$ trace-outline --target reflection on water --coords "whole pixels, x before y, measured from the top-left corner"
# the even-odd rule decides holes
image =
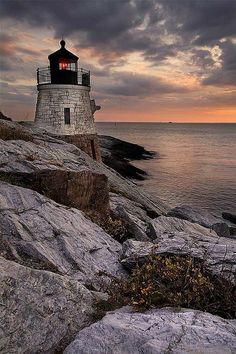
[[[155,160],[139,161],[135,162],[135,165],[149,172],[150,178],[140,184],[150,193],[152,193],[161,198],[172,206],[183,204],[202,207],[218,213],[225,211],[236,212],[236,124],[186,124],[142,123],[97,123],[97,129],[100,134],[105,134],[143,145],[146,149],[155,151],[159,154]]]

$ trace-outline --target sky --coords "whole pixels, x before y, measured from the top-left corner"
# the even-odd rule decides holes
[[[91,96],[103,108],[95,114],[96,121],[185,122],[236,122],[236,0],[50,0],[1,0],[0,11],[1,30],[0,34],[1,74],[1,96],[0,109],[6,115],[18,120],[33,120],[37,96],[36,75],[36,68],[48,66],[48,55],[59,49],[61,37],[65,39],[67,49],[79,56],[79,66],[91,70]]]

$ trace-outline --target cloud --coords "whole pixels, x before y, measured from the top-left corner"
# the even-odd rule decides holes
[[[100,87],[100,91],[110,95],[128,96],[139,97],[149,97],[153,95],[171,93],[181,93],[190,91],[186,88],[169,83],[163,81],[163,79],[149,75],[139,74],[135,74],[128,72],[116,72],[113,76],[113,81],[109,80],[110,83]]]
[[[219,46],[222,52],[221,53],[220,57],[221,63],[221,67],[214,70],[202,81],[203,85],[227,86],[236,86],[236,43],[234,43],[230,40],[226,40],[226,41],[220,43]]]
[[[14,54],[15,50],[14,45],[14,41],[13,37],[7,34],[2,32],[0,35],[0,44],[1,42],[0,49],[0,55],[3,57],[8,57]]]
[[[157,63],[175,56],[180,51],[191,51],[193,45],[197,46],[212,45],[221,39],[236,34],[235,18],[236,14],[236,0],[213,0],[209,1],[189,0],[180,0],[176,1],[170,0],[121,0],[117,1],[103,0],[82,0],[78,1],[70,0],[65,1],[59,0],[55,5],[55,1],[36,0],[32,1],[26,0],[2,0],[1,13],[2,18],[9,18],[17,22],[26,23],[32,27],[53,29],[56,37],[73,37],[78,43],[78,47],[91,47],[96,48],[101,57],[109,59],[109,53],[116,53],[117,57],[136,51],[142,52],[146,60]],[[172,37],[171,43],[168,42],[171,35]],[[113,55],[110,59],[115,60]]]
[[[226,37],[235,35],[236,33],[235,19],[236,13],[236,4],[235,0],[213,0],[209,1],[189,0],[180,0],[176,1],[170,0],[159,0],[163,7],[167,21],[166,25],[169,31],[175,32],[182,37],[188,38],[192,44],[199,45],[207,45]]]
[[[32,1],[24,0],[19,1],[15,0],[7,1],[2,1],[2,17],[6,17],[11,18],[17,21],[26,22],[32,26],[41,27],[53,27],[57,36],[70,35],[78,31],[86,32],[91,41],[99,40],[99,42],[118,38],[117,36],[131,28],[141,24],[143,17],[147,12],[152,1],[145,0],[145,3],[138,1],[134,2],[123,0],[119,1],[101,0],[59,1],[55,4],[55,1],[43,1],[36,0]]]
[[[30,100],[22,82],[35,80],[35,66],[45,66],[52,42],[50,36],[60,39],[62,35],[76,49],[88,68],[92,71],[93,88],[96,96],[104,100],[108,99],[111,105],[132,105],[132,101],[143,99],[144,103],[155,97],[168,106],[182,103],[187,106],[196,105],[213,104],[210,99],[204,100],[210,90],[221,90],[218,95],[208,94],[216,100],[215,105],[227,102],[225,91],[236,84],[235,43],[236,28],[235,24],[236,12],[236,0],[124,0],[59,0],[55,1],[37,0],[1,0],[0,16],[4,24],[4,33],[0,36],[2,56],[1,62],[2,78],[6,83],[14,82],[14,86],[18,91],[13,93],[6,89],[5,100],[23,101],[30,105]],[[213,54],[217,47],[217,55]]]
[[[34,99],[34,95],[36,94],[36,89],[34,86],[20,85],[14,85],[6,83],[1,83],[1,99],[4,101],[20,102],[23,103],[31,104]]]

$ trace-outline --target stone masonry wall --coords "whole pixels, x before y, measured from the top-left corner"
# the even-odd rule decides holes
[[[59,135],[90,134],[96,134],[89,92],[91,88],[78,85],[61,85],[45,84],[43,85],[38,85],[38,95],[35,118],[35,123],[39,126]],[[64,108],[70,108],[70,124],[65,124],[64,119]]]

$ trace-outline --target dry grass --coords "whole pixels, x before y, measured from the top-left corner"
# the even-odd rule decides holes
[[[158,308],[166,306],[191,308],[209,312],[225,318],[236,318],[236,286],[223,278],[213,275],[206,270],[203,262],[190,257],[177,256],[173,255],[166,255],[164,256],[152,256],[148,262],[141,267],[137,266],[132,272],[128,279],[124,280],[120,280],[114,279],[110,292],[111,297],[109,301],[114,304],[127,305],[132,305],[138,309]]]
[[[0,139],[5,140],[17,140],[32,141],[33,139],[33,138],[32,134],[31,134],[23,129],[24,128],[13,126],[11,126],[7,124],[1,124],[0,127]]]
[[[128,230],[128,226],[124,220],[115,216],[110,211],[110,214],[105,216],[101,219],[101,216],[95,214],[87,213],[87,215],[92,221],[98,225],[107,233],[118,242],[122,243],[128,239],[130,239],[132,236]]]

